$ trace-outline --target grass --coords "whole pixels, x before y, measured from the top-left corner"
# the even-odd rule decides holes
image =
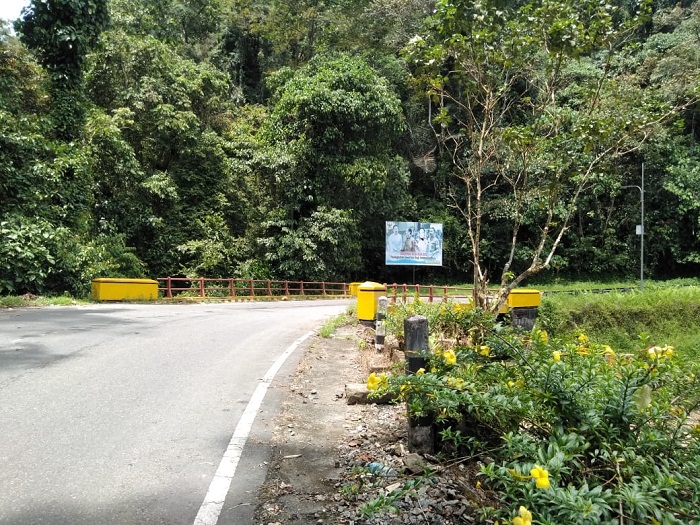
[[[700,358],[700,286],[655,286],[651,285],[642,292],[637,290],[626,293],[610,293],[602,294],[584,293],[576,295],[562,294],[546,295],[539,310],[538,325],[552,334],[564,336],[581,332],[585,333],[592,339],[626,352],[637,350],[649,344],[670,345],[676,348],[680,355],[695,359]]]
[[[355,311],[355,305],[353,304],[348,307],[345,313],[330,318],[321,328],[319,332],[319,335],[324,338],[328,338],[332,336],[339,327],[354,323],[357,321]]]
[[[81,304],[88,304],[88,300],[78,299],[67,295],[51,297],[37,296],[28,294],[21,296],[0,296],[0,308],[38,307],[47,306],[61,306]]]
[[[523,285],[523,287],[534,288],[542,291],[561,292],[569,292],[582,291],[620,289],[639,290],[640,286],[640,280],[589,281],[566,281],[557,279],[538,282],[537,279]],[[644,280],[644,290],[655,290],[667,288],[674,288],[688,286],[700,286],[700,279],[685,278],[664,281]]]

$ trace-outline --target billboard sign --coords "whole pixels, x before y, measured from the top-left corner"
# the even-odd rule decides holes
[[[412,222],[386,221],[385,226],[385,265],[442,266],[443,225],[438,223]]]

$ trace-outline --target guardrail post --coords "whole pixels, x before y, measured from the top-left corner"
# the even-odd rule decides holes
[[[249,288],[250,296],[253,297],[255,296],[254,285],[254,283],[252,279],[250,279],[249,282]]]
[[[204,280],[204,278],[202,277],[200,278],[199,279],[199,285],[200,297],[205,297]]]
[[[271,281],[269,280],[268,279],[266,284],[267,286],[267,295],[269,296],[273,295],[271,293]]]
[[[300,295],[304,296],[305,295],[304,288],[304,283],[302,280],[300,283]]]
[[[322,283],[322,295],[326,295],[326,288],[325,286],[326,284],[323,280]]]
[[[171,298],[172,298],[172,291],[171,282],[171,278],[169,275],[166,279],[167,285],[166,284],[167,288],[166,297]]]
[[[289,296],[289,289],[288,284],[289,286],[289,281],[284,281],[284,290],[285,296]]]
[[[429,288],[429,302],[431,303],[433,302],[434,294],[434,285],[430,285]]]

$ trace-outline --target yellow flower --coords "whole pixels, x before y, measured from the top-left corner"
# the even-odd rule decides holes
[[[443,358],[446,365],[455,365],[456,363],[456,356],[454,351],[452,350],[448,350],[444,352],[443,353]]]
[[[540,339],[543,343],[547,343],[548,341],[548,334],[545,330],[541,330],[539,333],[539,337]]]
[[[684,414],[685,413],[683,408],[679,407],[671,407],[670,410],[671,414],[672,414],[677,417],[681,418]]]
[[[535,479],[536,483],[536,487],[539,489],[545,489],[545,490],[550,488],[550,484],[548,476],[548,471],[537,465],[530,471],[531,477]]]
[[[483,356],[489,356],[490,354],[490,348],[487,346],[480,346],[479,349],[479,354]]]
[[[671,358],[674,353],[674,348],[670,346],[661,347],[657,346],[652,346],[647,349],[647,356],[653,360],[658,359]]]
[[[515,386],[515,382],[511,380],[507,382],[507,386],[511,388]]]
[[[416,375],[421,375],[425,374],[425,370],[424,368],[420,368],[416,371]]]
[[[446,386],[451,387],[459,390],[463,389],[465,385],[465,381],[463,379],[459,378],[452,377],[448,377],[446,380]]]
[[[588,337],[584,334],[582,333],[578,335],[577,339],[580,344],[585,344],[589,342]]]
[[[610,346],[606,345],[603,348],[603,354],[605,361],[609,364],[613,364],[615,361],[615,352]]]
[[[554,351],[552,354],[553,360],[556,362],[560,362],[561,358],[561,352],[557,351]]]
[[[386,373],[383,372],[378,375],[377,376],[373,371],[369,376],[367,380],[367,389],[370,391],[374,391],[387,385],[388,381]]]
[[[532,525],[532,515],[530,511],[526,508],[524,506],[520,506],[519,511],[519,515],[513,519],[513,525]]]

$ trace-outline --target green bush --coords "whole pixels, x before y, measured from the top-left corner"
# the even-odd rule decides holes
[[[19,215],[12,215],[0,222],[0,294],[47,293],[68,293],[78,297],[85,296],[89,293],[91,280],[97,277],[143,277],[144,266],[131,249],[125,246],[123,235],[98,236],[88,240],[83,240],[66,228],[56,227],[50,222],[41,218],[31,218]]]
[[[48,220],[28,218],[22,215],[10,215],[0,222],[0,294],[40,293],[45,289],[48,276],[55,267],[58,238],[62,234],[62,229],[56,229]]]
[[[455,330],[458,344],[449,348],[433,344],[425,368],[414,374],[397,373],[370,377],[367,386],[406,402],[410,417],[431,419],[440,433],[444,453],[495,459],[480,466],[481,488],[494,491],[501,505],[486,512],[490,519],[509,521],[519,513],[531,513],[533,522],[543,524],[691,523],[700,520],[700,425],[696,422],[700,399],[700,371],[696,365],[679,358],[673,347],[639,344],[629,353],[590,340],[583,332],[573,337],[555,338],[540,330],[525,334],[481,323]],[[430,306],[434,339],[445,340],[435,329],[450,309],[444,305]],[[398,326],[398,319],[390,319],[389,326]]]

